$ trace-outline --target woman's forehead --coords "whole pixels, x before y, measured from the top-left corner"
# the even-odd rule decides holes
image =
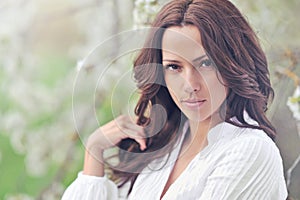
[[[200,56],[201,55],[205,54],[205,51],[202,45],[200,33],[197,27],[190,25],[186,26],[176,26],[166,29],[162,38],[162,47],[163,57],[174,57],[178,56],[182,57],[187,60],[192,60]]]

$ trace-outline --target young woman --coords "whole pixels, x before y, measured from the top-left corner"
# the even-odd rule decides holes
[[[275,131],[265,114],[269,100],[273,97],[273,89],[271,88],[266,58],[252,29],[234,5],[226,0],[174,0],[163,7],[153,22],[153,27],[143,48],[134,63],[134,73],[141,95],[135,110],[137,121],[135,122],[127,116],[121,116],[99,128],[88,138],[83,172],[79,173],[78,177],[68,188],[63,196],[63,200],[104,199],[139,199],[150,200],[162,199],[166,200],[183,199],[219,200],[224,199],[232,200],[236,199],[281,200],[286,199],[287,195],[280,153],[272,140],[275,136]],[[119,146],[118,164],[112,167],[114,182],[108,179],[104,174],[103,151],[115,145]]]

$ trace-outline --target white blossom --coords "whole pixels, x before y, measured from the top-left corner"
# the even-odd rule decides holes
[[[292,96],[288,98],[287,105],[293,114],[293,116],[296,120],[300,120],[300,86],[297,86]]]
[[[27,150],[27,136],[24,131],[27,129],[23,130],[16,128],[16,129],[11,131],[10,134],[11,134],[10,138],[10,142],[15,152],[19,154],[25,154]]]
[[[49,188],[42,194],[41,199],[48,200],[56,200],[61,198],[61,194],[62,194],[64,190],[64,186],[60,183],[56,182],[53,182]]]
[[[5,196],[4,200],[34,200],[34,198],[26,194],[15,194],[11,195],[13,194],[9,194]]]
[[[152,21],[153,20],[161,5],[159,4],[158,0],[136,0],[135,3],[135,7],[133,12],[134,26],[135,29],[144,27],[149,26]]]
[[[24,130],[26,126],[26,118],[19,112],[8,112],[6,113],[2,113],[1,116],[2,127],[5,130],[18,130],[22,129]],[[10,133],[6,133],[9,134],[10,136]]]
[[[69,65],[69,71],[59,78],[54,77],[55,81],[50,87],[39,80],[39,76],[44,69],[40,65],[43,55],[33,51],[32,46],[39,41],[38,34],[31,32],[34,27],[35,23],[41,23],[40,19],[51,18],[51,13],[45,14],[45,5],[51,4],[55,5],[59,1],[37,0],[12,0],[0,2],[0,63],[1,71],[0,76],[1,92],[3,91],[11,107],[6,110],[0,112],[1,124],[0,133],[4,133],[5,137],[9,137],[10,143],[16,153],[24,155],[24,161],[27,174],[32,176],[39,177],[45,176],[51,167],[60,166],[67,162],[71,165],[78,164],[81,156],[74,155],[82,155],[82,149],[74,147],[74,141],[78,137],[83,143],[90,133],[101,124],[103,119],[107,119],[107,112],[101,112],[96,117],[95,112],[102,109],[104,102],[109,102],[113,106],[111,110],[114,116],[123,113],[131,115],[135,104],[132,94],[137,91],[133,83],[129,83],[130,77],[131,60],[118,52],[121,48],[115,35],[119,31],[132,27],[132,19],[135,28],[140,28],[149,25],[160,8],[167,0],[134,0],[134,7],[133,16],[122,6],[129,6],[132,0],[119,0],[122,17],[115,18],[115,9],[112,1],[76,0],[63,1],[63,5],[73,11],[81,7],[85,11],[71,14],[63,15],[61,19],[71,17],[80,37],[75,43],[71,45],[64,56],[75,63],[72,69]],[[58,199],[63,191],[61,183],[55,182],[50,184],[48,189],[41,195],[42,199]],[[31,200],[35,198],[25,194],[7,194],[5,200]],[[292,101],[288,103],[297,119],[300,119],[299,112],[299,104]],[[268,10],[256,19],[270,19],[272,13]],[[130,40],[136,42],[143,42],[143,38],[139,36]],[[71,148],[72,160],[66,160],[66,157]],[[108,37],[111,42],[106,47],[103,43]],[[120,27],[113,27],[117,19]],[[55,23],[55,21],[45,20],[44,23]],[[2,155],[6,152],[0,152],[0,163]],[[272,31],[279,26],[274,26]],[[300,96],[299,91],[295,96]],[[74,120],[72,115],[74,111]]]

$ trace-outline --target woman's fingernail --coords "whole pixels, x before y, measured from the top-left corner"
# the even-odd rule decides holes
[[[140,146],[140,150],[143,151],[146,149],[146,146]]]

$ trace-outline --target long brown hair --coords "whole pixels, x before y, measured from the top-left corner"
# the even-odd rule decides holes
[[[240,12],[233,4],[226,0],[174,0],[164,6],[158,14],[152,25],[153,28],[150,32],[146,41],[145,46],[140,52],[134,63],[134,76],[141,94],[139,100],[135,109],[135,113],[138,117],[138,124],[145,127],[148,138],[146,139],[147,149],[145,152],[141,152],[138,145],[134,140],[126,139],[120,142],[119,161],[118,165],[113,171],[115,176],[120,182],[120,186],[129,181],[131,182],[130,192],[135,181],[139,173],[152,161],[157,158],[164,156],[171,151],[181,132],[181,126],[186,119],[179,109],[173,101],[165,85],[161,66],[162,62],[161,41],[165,29],[172,26],[178,26],[191,25],[195,26],[199,29],[201,36],[202,44],[207,53],[215,64],[225,82],[229,92],[226,101],[226,112],[224,117],[226,122],[233,124],[237,126],[264,130],[263,131],[274,140],[275,134],[275,129],[267,118],[265,114],[269,100],[273,98],[274,92],[270,84],[268,67],[265,55],[261,48],[255,33]],[[250,117],[256,121],[259,125],[254,125],[248,124],[244,117],[245,110]],[[165,114],[153,110],[153,105],[160,105]],[[153,133],[159,126],[163,127],[154,134]],[[166,120],[163,124],[162,116],[166,115]],[[236,117],[238,121],[232,121],[231,117]],[[147,153],[155,152],[155,154],[147,154]]]

